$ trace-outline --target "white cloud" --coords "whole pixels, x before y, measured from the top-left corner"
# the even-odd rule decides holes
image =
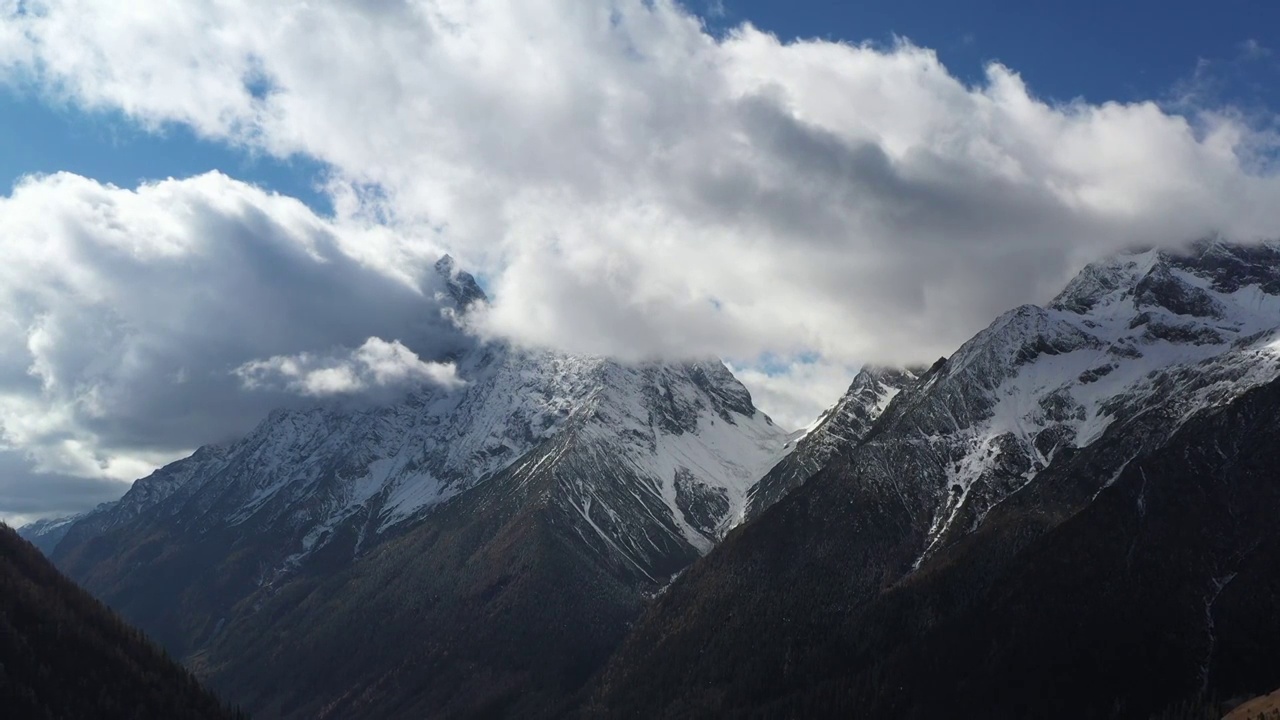
[[[947,352],[994,314],[1019,302],[1047,297],[1089,256],[1136,243],[1180,243],[1216,230],[1242,239],[1274,234],[1280,223],[1280,181],[1256,170],[1257,138],[1227,115],[1173,116],[1152,103],[1050,105],[1034,97],[1013,70],[992,64],[984,85],[969,88],[947,72],[932,51],[903,43],[891,49],[820,41],[784,43],[747,25],[717,41],[686,10],[667,0],[455,2],[278,2],[160,0],[142,5],[74,0],[34,0],[2,25],[23,32],[33,63],[10,59],[10,67],[87,106],[117,108],[146,123],[184,122],[206,135],[280,154],[305,153],[333,164],[342,213],[367,211],[401,229],[439,231],[438,242],[494,279],[496,303],[486,320],[489,331],[529,342],[633,356],[712,353],[740,356],[813,350],[840,361],[922,359]]]
[[[830,407],[847,389],[858,367],[811,358],[799,358],[765,368],[749,366],[731,366],[731,370],[751,390],[754,402],[783,428],[798,429],[813,423],[822,411]]]
[[[235,373],[246,387],[253,390],[278,386],[290,392],[316,397],[364,393],[372,389],[429,383],[453,389],[466,383],[458,376],[454,362],[425,362],[400,342],[371,337],[361,347],[324,354],[305,352],[290,356],[279,356],[247,362],[236,369]]]
[[[717,354],[738,358],[816,353],[830,368],[877,362],[927,361],[946,353],[1008,306],[1049,298],[1085,260],[1127,245],[1181,243],[1216,231],[1237,240],[1276,235],[1280,224],[1280,183],[1274,169],[1275,136],[1254,130],[1229,109],[1169,111],[1154,103],[1046,104],[1009,67],[990,65],[984,82],[970,87],[952,76],[929,49],[805,41],[785,43],[746,24],[720,39],[705,32],[699,19],[669,0],[340,1],[156,0],[145,3],[67,0],[0,1],[0,74],[87,107],[119,110],[149,126],[185,122],[202,135],[276,155],[307,154],[331,165],[337,225],[361,227],[360,241],[343,241],[344,256],[411,283],[428,241],[489,278],[496,302],[475,321],[487,333],[566,349],[635,357]],[[67,388],[65,360],[48,348],[112,346],[113,320],[26,313],[17,329],[32,363],[3,371],[77,401],[56,406],[68,417],[111,421],[113,400],[101,390]],[[395,322],[367,328],[354,317],[338,339],[325,332],[285,349],[254,342],[234,363],[356,345],[367,337],[401,337]],[[139,246],[157,267],[189,256],[190,236]],[[291,234],[321,232],[326,223],[274,198]],[[129,246],[89,205],[81,209],[82,234],[103,233],[104,243]],[[91,307],[113,307],[118,295],[95,297],[93,284],[80,301]],[[203,306],[193,295],[166,322],[175,323]],[[360,382],[354,370],[326,375],[330,383]],[[255,334],[281,320],[244,317]],[[42,411],[37,422],[60,428],[60,415]],[[797,390],[777,391],[779,407],[798,399]],[[95,377],[95,360],[85,356],[81,376]],[[766,379],[756,378],[757,395],[774,392]],[[162,214],[165,222],[182,228],[182,214]],[[175,285],[158,272],[146,281]]]
[[[212,173],[182,181],[167,180],[128,191],[69,174],[26,179],[0,201],[0,457],[0,465],[25,467],[31,484],[54,482],[35,475],[128,481],[202,444],[242,434],[274,407],[302,402],[283,387],[244,392],[235,371],[258,358],[311,357],[327,348],[356,347],[348,356],[355,384],[390,390],[424,382],[456,384],[451,367],[438,361],[472,341],[453,325],[436,296],[445,288],[430,266],[437,253],[427,243],[401,244],[395,270],[361,258],[363,250],[383,243],[386,229],[325,221],[297,202]],[[310,384],[319,395],[319,375]]]

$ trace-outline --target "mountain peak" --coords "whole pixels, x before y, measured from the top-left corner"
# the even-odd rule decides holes
[[[1270,241],[1250,245],[1229,243],[1218,238],[1199,240],[1183,250],[1144,249],[1128,251],[1087,265],[1048,306],[1052,309],[1088,314],[1098,306],[1131,299],[1137,307],[1161,307],[1179,315],[1202,317],[1217,317],[1222,309],[1213,305],[1209,292],[1232,293],[1254,284],[1266,295],[1280,295],[1280,242]]]
[[[752,488],[748,501],[747,518],[756,517],[804,482],[826,463],[839,449],[850,447],[863,439],[896,396],[914,387],[928,370],[920,367],[898,368],[866,364],[855,376],[848,389],[834,405],[826,411],[809,427],[792,435],[788,446],[791,450]]]
[[[476,302],[487,302],[487,296],[471,274],[458,268],[456,260],[446,252],[434,265],[435,270],[444,281],[446,290],[457,306],[461,309],[465,309]]]

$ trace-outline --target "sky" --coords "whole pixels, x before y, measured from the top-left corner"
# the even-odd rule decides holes
[[[833,402],[862,363],[916,363],[947,354],[1006,308],[1049,299],[1085,262],[1132,245],[1178,245],[1212,233],[1244,242],[1277,235],[1280,219],[1276,112],[1280,102],[1280,6],[1272,2],[836,2],[491,0],[334,0],[264,3],[241,0],[160,0],[135,7],[101,0],[0,0],[0,510],[11,521],[80,511],[121,494],[131,480],[202,445],[243,434],[271,408],[334,394],[381,393],[415,383],[459,383],[445,357],[460,340],[442,314],[430,266],[446,251],[481,278],[493,301],[465,319],[471,336],[636,360],[721,356],[749,387],[759,405],[786,426],[802,426]]]

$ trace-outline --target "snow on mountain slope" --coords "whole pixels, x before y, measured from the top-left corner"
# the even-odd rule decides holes
[[[810,426],[790,436],[787,445],[791,451],[779,460],[749,492],[745,514],[747,518],[757,516],[820,469],[840,447],[851,447],[861,440],[895,397],[905,389],[914,385],[926,368],[899,369],[873,366],[866,366],[860,370],[843,396]]]
[[[704,554],[742,515],[749,489],[784,451],[786,432],[751,406],[750,396],[719,362],[670,367],[656,366],[635,370],[610,363],[592,421],[580,432],[583,438],[614,449],[615,465],[611,468],[601,468],[601,474],[626,469],[649,484],[674,518],[684,540]]]
[[[81,514],[37,520],[16,529],[21,537],[34,545],[48,556],[66,534],[72,525],[83,517],[85,513]]]
[[[501,343],[480,343],[454,359],[462,387],[421,386],[398,402],[360,409],[334,404],[306,410],[278,410],[240,441],[205,448],[138,481],[120,501],[100,507],[72,525],[67,538],[71,546],[142,517],[201,532],[235,526],[247,535],[269,533],[283,540],[280,557],[264,559],[264,582],[303,563],[308,557],[340,538],[357,554],[395,528],[416,519],[523,460],[531,472],[544,460],[530,456],[572,429],[574,441],[569,451],[602,458],[593,465],[581,464],[583,494],[579,505],[594,504],[594,509],[579,511],[586,526],[598,521],[592,513],[641,513],[646,519],[621,522],[633,533],[653,533],[652,522],[672,530],[669,551],[704,553],[743,513],[749,488],[785,451],[786,433],[753,407],[749,393],[718,360],[709,362],[627,365],[605,359],[515,348]],[[485,298],[473,279],[444,257],[437,266],[459,311]],[[651,502],[618,501],[647,493]],[[651,557],[640,564],[654,569],[664,563]],[[634,543],[636,538],[612,538],[614,544]]]
[[[748,489],[782,451],[786,433],[751,405],[749,394],[718,362],[630,367],[599,358],[575,357],[492,345],[459,361],[459,372],[469,383],[457,391],[426,386],[395,405],[363,410],[327,408],[275,412],[247,437],[224,447],[206,448],[139,481],[121,501],[82,520],[83,530],[99,533],[129,520],[144,508],[198,527],[237,526],[283,530],[296,540],[284,568],[297,564],[330,541],[341,527],[357,534],[357,548],[390,528],[423,515],[444,501],[483,482],[572,425],[579,436],[610,445],[610,462],[629,467],[642,490],[655,492],[685,541],[703,553],[742,511]],[[717,498],[715,509],[699,513],[681,505],[681,489]]]
[[[1172,433],[1193,412],[1225,401],[1280,374],[1280,356],[1272,349],[1280,336],[1280,245],[1245,247],[1205,241],[1185,255],[1155,250],[1127,254],[1088,266],[1047,308],[1024,306],[1005,314],[959,349],[945,364],[888,407],[883,422],[899,427],[898,437],[920,437],[944,469],[934,496],[937,503],[922,560],[954,533],[972,530],[992,507],[1030,482],[1061,450],[1091,445],[1117,420],[1148,411],[1167,414],[1164,433]]]

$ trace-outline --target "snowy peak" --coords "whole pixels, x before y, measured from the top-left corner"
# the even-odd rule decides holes
[[[444,280],[447,293],[459,309],[465,309],[476,302],[487,302],[487,297],[473,276],[469,273],[459,269],[452,255],[445,254],[434,265],[435,271]]]
[[[118,527],[145,513],[203,532],[232,526],[247,536],[266,532],[285,539],[276,558],[263,558],[265,583],[291,572],[324,547],[357,554],[383,540],[392,528],[403,528],[510,468],[555,481],[572,492],[552,491],[547,497],[569,497],[583,527],[600,527],[612,545],[623,549],[667,534],[663,552],[626,550],[630,562],[643,566],[651,577],[666,567],[661,559],[677,556],[684,562],[704,551],[741,517],[749,488],[781,454],[786,434],[753,406],[749,393],[718,360],[688,363],[627,365],[599,357],[576,356],[488,343],[457,359],[466,386],[451,390],[426,385],[393,404],[369,408],[334,406],[275,411],[245,438],[226,446],[206,448],[139,481],[122,500],[98,510],[72,528],[84,538]]]
[[[83,514],[36,520],[17,529],[18,534],[24,539],[36,546],[46,555],[50,555],[72,525],[85,515]]]
[[[1191,273],[1208,282],[1213,291],[1221,293],[1234,293],[1248,286],[1257,286],[1261,292],[1271,295],[1280,295],[1280,242],[1272,241],[1251,245],[1238,245],[1215,240],[1199,242],[1188,253],[1165,253],[1166,262],[1173,268]]]
[[[745,516],[749,519],[757,516],[804,482],[819,469],[839,450],[851,448],[864,438],[892,401],[905,390],[915,387],[928,371],[924,367],[896,368],[867,365],[860,370],[843,396],[812,425],[793,437],[786,448],[791,451],[771,468],[750,491]]]
[[[1280,296],[1280,243],[1270,242],[1250,246],[1230,244],[1215,240],[1200,241],[1183,252],[1152,249],[1124,254],[1088,265],[1050,304],[1050,308],[1087,314],[1100,305],[1128,301],[1136,308],[1160,308],[1175,314],[1196,317],[1222,317],[1225,311],[1214,299],[1215,294],[1232,294],[1248,287],[1254,287],[1263,294]]]
[[[869,365],[860,370],[843,396],[820,420],[801,442],[808,446],[834,446],[839,444],[856,442],[861,439],[899,393],[908,388],[913,387],[925,372],[925,368],[895,368]]]
[[[642,579],[655,583],[704,553],[742,518],[751,486],[783,453],[786,433],[752,405],[749,393],[718,360],[681,364],[647,364],[636,366],[605,361],[599,369],[601,384],[591,398],[588,411],[562,434],[521,461],[519,483],[547,486],[546,502],[560,512],[567,526],[589,546],[635,570]]]
[[[1161,431],[1171,433],[1195,411],[1230,400],[1248,389],[1280,375],[1280,354],[1273,351],[1280,327],[1280,256],[1274,243],[1247,247],[1204,242],[1181,254],[1157,250],[1126,254],[1087,266],[1047,308],[1024,306],[1005,314],[959,349],[947,362],[943,372],[922,382],[910,396],[892,406],[883,421],[898,428],[895,438],[927,438],[933,453],[944,459],[933,479],[934,519],[926,554],[951,536],[973,529],[993,506],[1034,479],[1063,449],[1090,446],[1114,424],[1156,408],[1169,419]]]
[[[1071,311],[1081,314],[1086,314],[1105,298],[1110,298],[1130,292],[1145,275],[1149,272],[1159,259],[1159,251],[1148,250],[1140,253],[1126,253],[1087,265],[1048,306],[1052,308]]]

